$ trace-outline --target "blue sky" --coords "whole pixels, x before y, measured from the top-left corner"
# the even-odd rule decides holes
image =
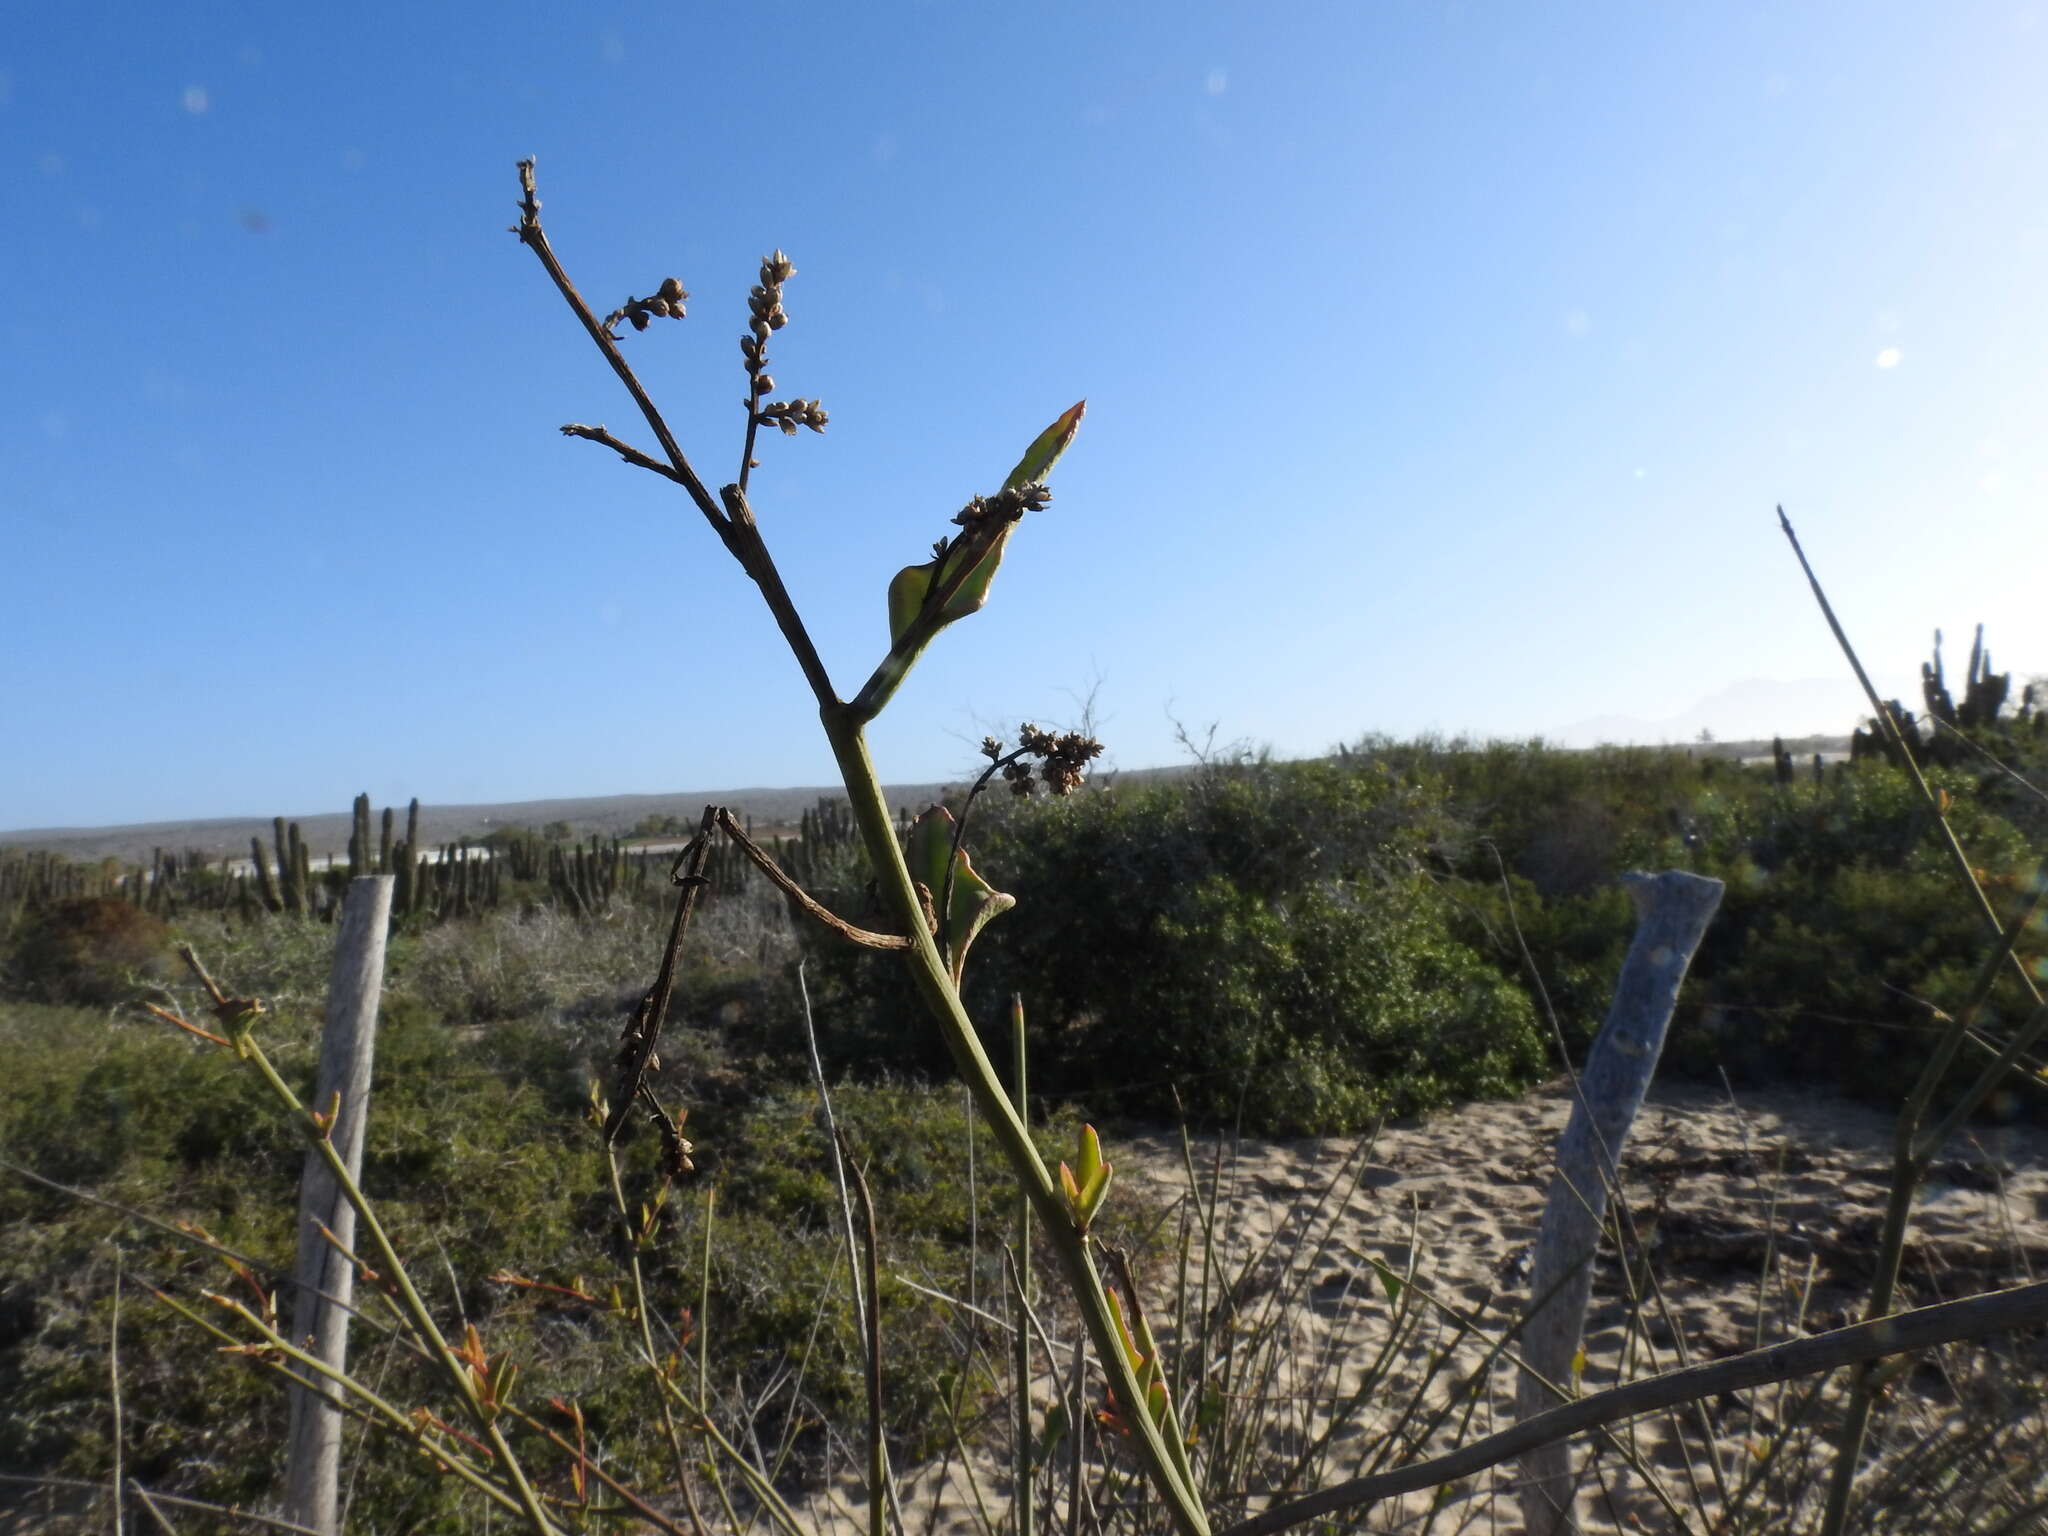
[[[598,421],[651,448],[629,401],[514,238],[515,159],[536,154],[550,237],[600,308],[679,276],[692,314],[627,346],[707,481],[733,477],[742,427],[737,339],[759,256],[779,244],[799,266],[773,353],[780,393],[822,398],[831,430],[765,442],[754,505],[842,692],[857,687],[885,646],[884,588],[1061,408],[1091,402],[1048,509],[1020,528],[987,610],[947,632],[870,734],[887,778],[957,775],[985,731],[1070,720],[1089,691],[1116,763],[1174,761],[1176,723],[1302,755],[1372,731],[1568,736],[1600,716],[1710,723],[1720,732],[1847,730],[1855,702],[1815,706],[1842,666],[1774,526],[1783,501],[1874,671],[1904,689],[1939,625],[1957,662],[1979,620],[2002,667],[2048,673],[2048,92],[2048,13],[2001,5],[1602,5],[358,7],[345,21],[268,5],[48,6],[0,39],[0,174],[11,215],[0,263],[0,559],[0,828],[341,809],[354,792],[443,803],[830,781],[808,694],[753,591],[676,489],[554,429]]]

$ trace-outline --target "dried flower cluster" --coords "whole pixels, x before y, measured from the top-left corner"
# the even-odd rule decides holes
[[[777,425],[785,435],[794,436],[800,425],[821,433],[827,424],[828,414],[816,399],[807,400],[800,397],[789,401],[768,403],[758,408],[757,415],[761,421]],[[764,375],[755,382],[772,385],[772,381]]]
[[[623,306],[606,317],[602,328],[616,341],[616,327],[622,321],[630,323],[636,332],[645,330],[653,318],[660,317],[680,320],[686,317],[685,302],[689,296],[677,278],[665,278],[656,293],[646,298],[629,298]]]
[[[1084,784],[1084,766],[1105,751],[1101,742],[1075,731],[1056,735],[1027,722],[1019,729],[1020,745],[1006,756],[1003,743],[990,736],[981,745],[982,754],[1001,766],[1003,776],[1015,795],[1028,795],[1040,779],[1057,795],[1067,795]],[[1027,758],[1040,759],[1035,773]]]
[[[1041,483],[1030,483],[1019,487],[1003,490],[990,497],[975,496],[951,521],[965,530],[963,538],[982,528],[1019,521],[1028,512],[1042,509],[1053,498],[1050,489]],[[941,538],[932,545],[934,560],[942,560],[955,541],[950,538]]]
[[[1044,484],[1034,482],[999,492],[989,497],[975,496],[951,521],[968,531],[990,522],[1014,522],[1020,520],[1026,512],[1040,510],[1051,502],[1052,492]]]
[[[769,361],[765,346],[770,334],[786,326],[789,318],[782,302],[782,287],[797,271],[788,256],[779,249],[761,261],[758,282],[749,292],[749,330],[739,341],[750,383],[746,405],[750,414],[749,443],[755,426],[765,423],[778,427],[785,435],[794,436],[800,426],[822,433],[830,418],[818,400],[799,397],[776,403],[764,399],[775,389],[775,381],[767,371]]]

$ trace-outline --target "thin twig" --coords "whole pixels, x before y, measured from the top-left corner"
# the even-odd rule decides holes
[[[166,1536],[178,1536],[176,1529],[165,1514],[157,1506],[150,1493],[137,1482],[131,1479],[128,1484],[129,1490],[134,1493],[137,1499],[156,1524],[158,1530]]]
[[[2009,1332],[2048,1322],[2048,1281],[1910,1311],[1635,1382],[1564,1404],[1445,1455],[1385,1473],[1346,1482],[1273,1508],[1225,1530],[1219,1536],[1266,1536],[1339,1511],[1358,1510],[1394,1495],[1463,1478],[1547,1444],[1612,1423],[1681,1404],[1951,1342]]]
[[[626,1243],[629,1276],[634,1295],[634,1319],[638,1322],[643,1360],[658,1386],[667,1380],[655,1346],[650,1320],[652,1309],[645,1294],[644,1274],[640,1259],[641,1247],[629,1213],[615,1150],[607,1143],[604,1152],[614,1205]],[[657,1392],[665,1434],[675,1463],[678,1487],[686,1499],[698,1536],[703,1536],[702,1523],[687,1475],[687,1459],[667,1394]]]
[[[681,475],[672,467],[623,442],[614,436],[602,425],[594,427],[578,423],[568,423],[559,428],[564,435],[585,439],[611,448],[627,463],[667,478],[679,484],[684,483]]]
[[[959,817],[955,821],[942,886],[936,905],[939,922],[938,942],[941,956],[951,962],[950,941],[951,903],[955,880],[955,872],[962,850],[968,818],[976,800],[997,772],[1028,755],[1027,749],[1021,747],[1008,754],[991,760],[989,767],[980,774],[963,800]],[[1024,1115],[1021,1100],[1018,1113]]]
[[[687,1536],[682,1528],[664,1516],[632,1491],[631,1487],[609,1473],[581,1447],[571,1444],[558,1432],[525,1410],[514,1408],[512,1414],[546,1437],[560,1449],[578,1458],[580,1465],[628,1505],[644,1520],[669,1536]],[[696,1527],[701,1536],[702,1527],[699,1522]]]
[[[2002,775],[2009,779],[2027,794],[2048,804],[2048,792],[2021,774],[1960,728],[1936,715],[1928,715],[1928,719],[1936,726],[1985,760]]]
[[[310,1528],[282,1518],[144,1488],[139,1482],[131,1480],[130,1487],[158,1517],[167,1530],[170,1525],[154,1507],[156,1503],[207,1513],[220,1518],[245,1521],[269,1529],[288,1533],[292,1536],[320,1536]]]
[[[669,878],[679,889],[671,930],[654,985],[643,999],[627,1029],[617,1059],[617,1074],[604,1128],[605,1145],[615,1142],[651,1071],[673,993],[679,953],[700,893],[708,884],[704,871],[709,856],[710,836],[717,807],[705,807],[697,834],[678,856]]]
[[[1875,722],[1928,807],[1950,855],[1979,912],[2037,1010],[2044,1000],[2017,949],[2017,934],[2008,934],[1946,815],[1943,802],[1923,776],[1912,747],[1888,704],[1880,699],[1806,555],[1782,506],[1777,509],[1781,528],[1807,578],[1814,598],[1872,707]],[[1840,1536],[1846,1525],[1855,1477],[1874,1401],[1874,1388],[1866,1370],[1855,1378],[1838,1439],[1819,1536]],[[1873,1320],[1889,1310],[1915,1181],[1905,1173],[1914,1125],[1924,1107],[1924,1098],[1901,1111],[1899,1169],[1888,1205],[1878,1276],[1866,1315]],[[1960,1043],[1963,1023],[1951,1027],[1914,1097],[1932,1093],[1935,1061],[1944,1064]]]
[[[1913,752],[1887,705],[1881,701],[1820,584],[1781,505],[1777,510],[1781,526],[1809,582],[1820,609],[1871,704],[1878,727],[1895,746],[1909,776],[1932,811],[1949,852],[1995,940],[2004,936],[2004,929],[1945,814],[1933,788],[1927,784]],[[2013,955],[2012,966],[2031,1000],[2038,1006],[2044,1001],[2021,956]]]
[[[865,1177],[854,1159],[852,1149],[843,1129],[834,1129],[842,1164],[850,1174],[860,1206],[865,1240],[862,1260],[867,1290],[864,1329],[869,1344],[867,1365],[869,1536],[887,1536],[888,1493],[883,1436],[882,1347],[877,1256],[878,1238],[872,1202]]]
[[[746,834],[728,809],[721,807],[717,811],[717,825],[785,896],[798,905],[805,914],[845,939],[867,948],[897,951],[910,949],[911,941],[905,936],[880,933],[862,929],[837,916],[812,897],[776,863],[772,857]]]
[[[1016,1196],[1014,1256],[1006,1251],[1006,1271],[1011,1283],[1012,1301],[1018,1315],[1012,1348],[1016,1445],[1013,1453],[1015,1482],[1013,1536],[1034,1536],[1033,1442],[1031,1432],[1031,1341],[1026,1325],[1033,1297],[1031,1261],[1032,1219],[1030,1200],[1020,1181]],[[1012,993],[1011,1014],[1014,1079],[1011,1092],[1021,1121],[1028,1127],[1030,1123],[1028,1088],[1028,1048],[1022,995]]]
[[[859,1259],[852,1201],[840,1131],[833,1110],[818,1045],[812,1006],[808,990],[805,963],[800,960],[796,969],[801,1008],[815,1082],[818,1089],[823,1126],[833,1163],[834,1182],[839,1194],[843,1231],[852,1283],[856,1314],[864,1318],[866,1311],[865,1290]]]
[[[616,342],[587,305],[556,258],[541,225],[534,159],[528,158],[518,163],[522,192],[520,221],[511,231],[535,253],[564,298],[643,413],[681,483],[714,529],[723,534],[726,520],[712,496],[692,468],[661,415],[625,359]]]
[[[114,1277],[109,1335],[108,1366],[109,1370],[112,1428],[112,1454],[113,1526],[114,1536],[124,1536],[123,1513],[123,1451],[124,1431],[119,1359],[119,1336],[122,1271],[121,1250],[117,1245],[114,1252]]]
[[[301,1128],[314,1154],[319,1157],[368,1232],[409,1325],[481,1433],[510,1486],[513,1508],[524,1514],[538,1536],[555,1536],[557,1528],[547,1517],[525,1471],[479,1394],[477,1385],[445,1338],[413,1284],[377,1213],[330,1139],[318,1133],[303,1103],[248,1033],[238,1036],[235,1049],[256,1067],[272,1094]],[[361,1384],[350,1379],[342,1383],[361,1393]]]

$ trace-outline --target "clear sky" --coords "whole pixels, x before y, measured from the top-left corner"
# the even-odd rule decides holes
[[[986,730],[1069,722],[1090,690],[1115,763],[1175,761],[1174,722],[1302,755],[1375,731],[1569,736],[1599,716],[1701,723],[1701,699],[1804,699],[1843,668],[1775,526],[1783,501],[1875,671],[1905,688],[1938,625],[1956,665],[1978,620],[2001,667],[2048,672],[2048,10],[2038,4],[1365,4],[359,6],[349,12],[176,1],[35,7],[0,35],[0,740],[0,828],[341,809],[353,793],[452,802],[831,781],[809,696],[754,593],[678,490],[554,429],[598,421],[651,448],[629,401],[514,238],[515,159],[536,154],[550,237],[603,309],[676,274],[692,293],[689,320],[628,337],[628,350],[714,486],[737,468],[745,289],[778,244],[798,263],[773,353],[779,392],[823,399],[828,433],[766,440],[753,501],[841,690],[857,687],[886,644],[884,586],[1072,400],[1091,402],[1049,508],[1019,529],[987,610],[946,632],[871,735],[889,779],[958,775]],[[1719,734],[1847,730],[1855,704],[1839,708],[1724,709]]]

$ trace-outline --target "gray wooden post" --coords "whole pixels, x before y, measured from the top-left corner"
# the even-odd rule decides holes
[[[328,998],[312,1108],[325,1113],[340,1094],[340,1112],[330,1140],[353,1179],[359,1177],[368,1103],[375,1032],[394,879],[384,875],[352,879],[346,895]],[[343,1369],[354,1269],[321,1232],[323,1224],[342,1245],[354,1250],[355,1213],[326,1164],[309,1148],[301,1183],[292,1338],[329,1366]],[[285,1519],[326,1536],[339,1536],[338,1499],[342,1414],[333,1397],[309,1384],[289,1387],[290,1420]]]
[[[1637,907],[1638,924],[1605,1022],[1577,1082],[1577,1100],[1557,1148],[1557,1166],[1540,1226],[1530,1284],[1531,1310],[1521,1338],[1523,1369],[1518,1386],[1518,1414],[1525,1419],[1557,1404],[1538,1378],[1567,1386],[1590,1295],[1593,1259],[1621,1155],[1659,1058],[1682,980],[1723,894],[1723,882],[1680,871],[1622,876]],[[1532,1451],[1520,1464],[1524,1521],[1530,1536],[1555,1536],[1575,1530],[1568,1440]]]

